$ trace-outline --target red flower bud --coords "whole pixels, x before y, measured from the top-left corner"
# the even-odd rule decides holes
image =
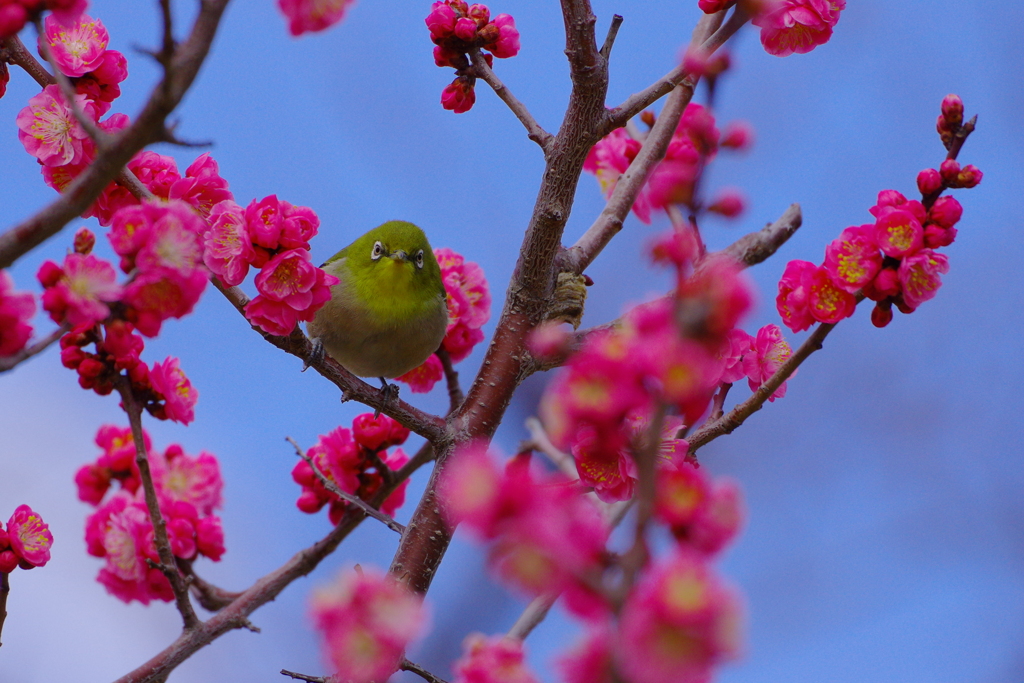
[[[87,228],[81,228],[75,235],[73,246],[75,253],[86,255],[90,254],[95,244],[95,234]]]
[[[917,182],[918,188],[923,197],[939,191],[942,186],[942,178],[939,172],[935,169],[928,168],[920,171],[917,177]]]
[[[878,328],[884,328],[893,320],[893,314],[891,304],[878,302],[872,310],[871,315],[871,321],[874,326]]]

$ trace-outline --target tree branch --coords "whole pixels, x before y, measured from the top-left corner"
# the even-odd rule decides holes
[[[153,90],[145,106],[132,124],[113,137],[107,149],[99,151],[93,163],[71,182],[59,198],[33,216],[0,235],[0,268],[9,267],[16,259],[58,232],[69,222],[86,210],[135,154],[162,135],[166,118],[175,108],[193,82],[209,50],[228,0],[201,0],[200,9],[188,39],[176,49],[162,79]]]
[[[309,465],[320,482],[328,491],[361,510],[364,514],[375,519],[397,533],[402,534],[405,527],[389,516],[376,509],[360,498],[342,490],[331,480],[324,475],[311,457],[304,453],[295,440],[290,437],[286,437],[287,441],[293,445],[297,455]]]
[[[774,254],[802,225],[802,213],[800,205],[793,203],[776,222],[768,224],[760,231],[749,233],[721,251],[715,252],[705,258],[702,264],[706,264],[712,260],[725,257],[747,267],[759,264]]]
[[[446,683],[446,681],[430,672],[421,666],[403,658],[403,659],[399,667],[402,670],[414,673],[429,683]]]
[[[10,591],[9,580],[9,575],[6,573],[0,573],[0,635],[2,635],[2,631],[7,614],[6,607],[7,599]],[[0,642],[0,647],[2,647],[2,642]]]
[[[333,679],[333,676],[320,677],[294,672],[285,669],[281,669],[280,673],[293,679],[305,681],[308,683],[332,683]]]
[[[319,362],[311,362],[312,344],[298,326],[287,336],[272,335],[250,324],[253,330],[274,346],[302,360],[342,390],[342,401],[355,400],[386,414],[429,441],[436,442],[445,438],[446,424],[441,418],[424,412],[397,398],[385,402],[381,389],[371,386],[356,377],[330,357],[326,356]],[[251,301],[239,287],[226,287],[215,277],[210,280],[244,318],[246,305]]]
[[[114,683],[156,683],[165,679],[168,674],[197,651],[225,633],[237,629],[251,626],[247,617],[264,604],[275,599],[293,581],[312,572],[366,517],[360,510],[348,509],[343,515],[338,525],[322,539],[310,547],[300,551],[279,568],[261,578],[215,615],[191,631],[185,631],[171,644],[144,664],[118,679]],[[396,472],[395,482],[381,487],[370,501],[370,505],[379,505],[420,466],[431,459],[432,448],[429,443],[423,445],[410,461]]]
[[[186,584],[178,570],[168,537],[165,521],[161,513],[155,487],[150,469],[141,422],[141,408],[134,396],[133,390],[129,379],[122,375],[118,375],[115,385],[122,399],[123,408],[128,415],[136,451],[136,461],[142,482],[147,506],[154,531],[154,541],[160,560],[159,568],[169,581],[174,594],[177,607],[183,619],[185,632],[194,630],[200,623],[190,602]]]
[[[628,97],[622,104],[608,111],[601,130],[602,137],[617,128],[624,126],[629,120],[662,97],[670,92],[688,77],[681,64],[646,89]],[[726,23],[722,25],[725,11],[702,16],[694,33],[694,39],[691,44],[702,52],[708,55],[712,54],[744,25],[748,19],[747,14],[737,7]],[[697,82],[693,78],[692,86]]]
[[[69,329],[65,326],[61,326],[42,339],[31,345],[26,347],[19,352],[10,356],[0,357],[0,373],[11,370],[19,364],[40,353],[58,340]]]
[[[615,14],[612,18],[604,43],[599,51],[606,61],[608,61],[618,32],[623,20],[621,15]]]
[[[528,138],[535,141],[546,153],[554,137],[542,128],[536,121],[522,102],[518,100],[496,75],[487,63],[478,48],[474,48],[470,54],[476,76],[488,84],[496,94],[509,108],[524,126],[528,133]]]
[[[444,370],[450,402],[449,414],[454,413],[463,402],[465,397],[460,385],[458,372],[454,368],[451,358],[447,350],[442,346],[435,352],[442,364]]]

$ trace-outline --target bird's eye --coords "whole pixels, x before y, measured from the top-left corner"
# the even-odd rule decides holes
[[[380,259],[384,252],[384,248],[381,242],[377,241],[374,245],[371,254],[371,259],[376,260]]]
[[[423,250],[419,250],[416,254],[415,259],[416,267],[422,269],[424,265],[424,254]]]

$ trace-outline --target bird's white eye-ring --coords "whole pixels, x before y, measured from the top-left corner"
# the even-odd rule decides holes
[[[371,254],[371,260],[379,260],[384,253],[384,247],[380,241],[376,241],[373,247]]]
[[[423,250],[419,250],[415,256],[415,263],[418,269],[422,269],[424,265],[424,254]]]

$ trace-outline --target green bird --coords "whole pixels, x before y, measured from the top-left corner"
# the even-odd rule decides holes
[[[324,351],[355,375],[363,377],[379,377],[387,401],[397,393],[397,386],[387,384],[386,379],[397,377],[417,367],[439,348],[447,329],[448,319],[446,296],[439,265],[424,232],[414,224],[402,221],[389,221],[371,230],[337,253],[321,266],[326,272],[339,278],[340,282],[331,287],[331,299],[317,312],[307,328],[314,343],[313,362],[322,359]]]

